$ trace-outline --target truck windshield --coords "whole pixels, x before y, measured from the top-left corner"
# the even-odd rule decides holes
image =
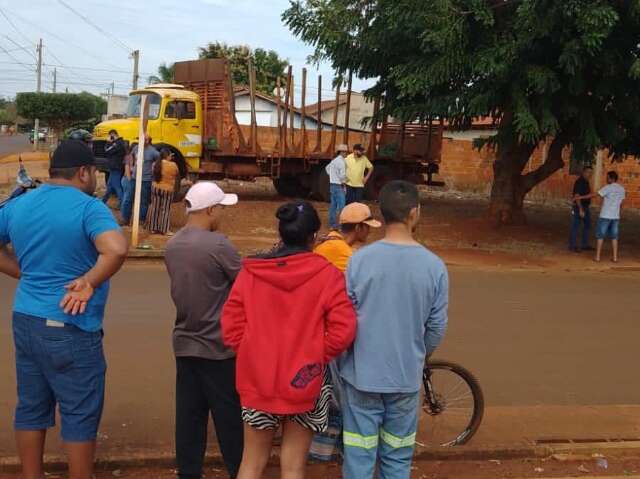
[[[127,115],[128,118],[135,118],[140,116],[141,94],[136,94],[134,95],[130,95],[128,102]],[[149,104],[149,120],[157,119],[159,115],[161,99],[159,95],[155,94],[147,94],[148,98],[147,100]]]

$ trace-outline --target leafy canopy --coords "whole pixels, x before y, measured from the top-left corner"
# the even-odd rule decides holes
[[[386,96],[383,112],[410,121],[437,117],[450,119],[456,127],[467,128],[475,117],[489,115],[498,123],[498,134],[492,140],[500,146],[533,145],[551,136],[573,146],[574,154],[581,158],[591,157],[597,148],[606,147],[617,156],[640,153],[640,0],[297,0],[283,13],[283,20],[296,36],[315,47],[315,61],[329,60],[339,74],[352,70],[357,77],[378,79],[367,94]]]
[[[30,119],[38,118],[54,128],[61,131],[66,127],[77,122],[99,118],[102,114],[106,113],[106,102],[101,98],[86,92],[77,94],[61,93],[18,93],[16,101],[19,116]]]
[[[175,74],[175,64],[171,63],[172,64],[161,63],[157,70],[157,75],[153,75],[148,78],[148,84],[163,83],[173,83]]]
[[[240,45],[230,46],[224,43],[219,42],[215,42],[199,49],[199,56],[201,59],[208,58],[227,58],[230,63],[230,67],[233,81],[235,85],[249,85],[248,69],[249,59],[253,61],[254,68],[256,72],[256,90],[272,96],[276,85],[277,77],[283,75],[285,69],[290,63],[285,59],[281,59],[275,51],[271,50],[267,51],[260,48],[253,50],[248,46],[244,45]]]

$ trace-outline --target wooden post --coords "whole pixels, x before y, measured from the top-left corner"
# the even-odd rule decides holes
[[[318,89],[317,112],[317,140],[315,149],[316,153],[321,151],[322,139],[322,108],[321,104],[322,100],[322,77],[320,74],[318,77]]]
[[[294,98],[295,94],[294,87],[294,78],[295,77],[291,76],[290,87],[290,93],[289,97],[290,101],[290,112],[289,116],[290,136],[291,145],[292,149],[295,148],[295,126],[294,119],[295,115],[294,108]]]
[[[336,90],[336,96],[333,119],[331,138],[330,147],[331,151],[329,152],[332,156],[335,152],[336,144],[337,126],[338,114],[340,99],[340,90],[342,81],[340,80],[337,85]]]
[[[369,160],[373,162],[375,159],[377,148],[378,118],[380,106],[380,97],[376,97],[374,101],[374,105],[372,122],[371,127],[371,135],[368,147],[368,154]]]
[[[280,156],[283,156],[283,134],[281,119],[282,114],[281,110],[282,106],[281,97],[281,79],[278,75],[276,83],[277,107],[277,117],[278,139],[278,147]]]
[[[285,95],[285,102],[284,100],[285,108],[283,120],[283,145],[284,157],[287,153],[287,116],[289,113],[289,97],[291,92],[290,87],[292,79],[292,66],[290,65],[287,72],[287,81]]]
[[[302,68],[302,85],[301,108],[301,133],[302,137],[301,142],[301,148],[302,156],[305,157],[306,153],[306,113],[305,111],[306,103],[305,99],[306,95],[306,88],[307,72],[306,68]]]
[[[256,111],[255,102],[256,98],[255,85],[255,71],[252,60],[249,58],[248,67],[249,79],[250,97],[251,119],[251,146],[253,155],[257,154],[257,130]]]
[[[400,129],[400,143],[399,148],[396,153],[396,158],[401,161],[403,157],[404,149],[405,131],[406,123],[402,121]]]
[[[141,95],[139,130],[137,151],[136,160],[136,174],[134,198],[132,228],[132,238],[131,243],[133,248],[137,248],[139,244],[139,227],[141,203],[141,196],[144,156],[145,138],[148,114],[148,110],[147,95]]]
[[[348,79],[347,92],[346,104],[345,117],[343,137],[343,143],[348,145],[349,141],[349,128],[350,106],[351,99],[352,77],[352,73],[350,70]]]

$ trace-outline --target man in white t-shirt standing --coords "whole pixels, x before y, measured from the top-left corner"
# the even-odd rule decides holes
[[[599,262],[601,259],[601,252],[604,241],[607,237],[612,240],[613,258],[613,262],[618,262],[618,249],[619,227],[621,205],[625,198],[626,194],[624,187],[618,183],[618,174],[614,171],[607,172],[607,185],[601,189],[596,193],[579,197],[578,199],[586,199],[599,196],[603,198],[599,219],[596,230],[597,246],[595,261]]]

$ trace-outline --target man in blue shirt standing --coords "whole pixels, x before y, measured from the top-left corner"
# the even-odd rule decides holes
[[[448,273],[443,261],[415,240],[413,234],[420,217],[419,195],[415,185],[402,181],[393,181],[384,186],[379,196],[380,208],[386,224],[385,238],[362,249],[353,255],[347,270],[348,291],[356,309],[358,320],[356,341],[340,360],[339,367],[344,386],[342,397],[344,454],[343,477],[347,479],[364,479],[373,477],[377,459],[381,479],[404,479],[410,477],[416,434],[419,399],[425,357],[431,354],[442,340],[447,324],[448,292]]]
[[[143,166],[140,211],[140,221],[144,223],[151,199],[151,194],[153,179],[153,163],[161,158],[158,151],[152,144],[152,138],[147,134],[145,134],[144,142]],[[130,185],[126,192],[121,209],[122,219],[124,224],[128,224],[131,220],[135,191],[135,183],[137,172],[136,163],[137,147],[133,147],[132,155],[133,161],[130,167],[130,172],[128,172]]]
[[[126,257],[127,243],[109,209],[99,200],[93,197],[96,184],[95,158],[88,145],[76,140],[65,140],[57,148],[50,159],[50,183],[14,199],[0,209],[0,272],[19,279],[14,301],[13,332],[15,342],[18,400],[14,426],[23,479],[39,479],[43,477],[43,453],[46,430],[55,425],[55,410],[58,406],[61,419],[61,432],[69,462],[70,479],[90,479],[92,475],[96,436],[103,408],[106,365],[102,345],[102,324],[109,288],[109,280],[120,268]],[[12,244],[13,252],[8,252],[7,244]]]
[[[339,229],[338,217],[345,206],[346,196],[346,185],[347,181],[345,156],[348,152],[348,148],[346,144],[341,144],[336,147],[337,156],[327,165],[326,170],[329,177],[330,187],[329,227],[334,230]]]

